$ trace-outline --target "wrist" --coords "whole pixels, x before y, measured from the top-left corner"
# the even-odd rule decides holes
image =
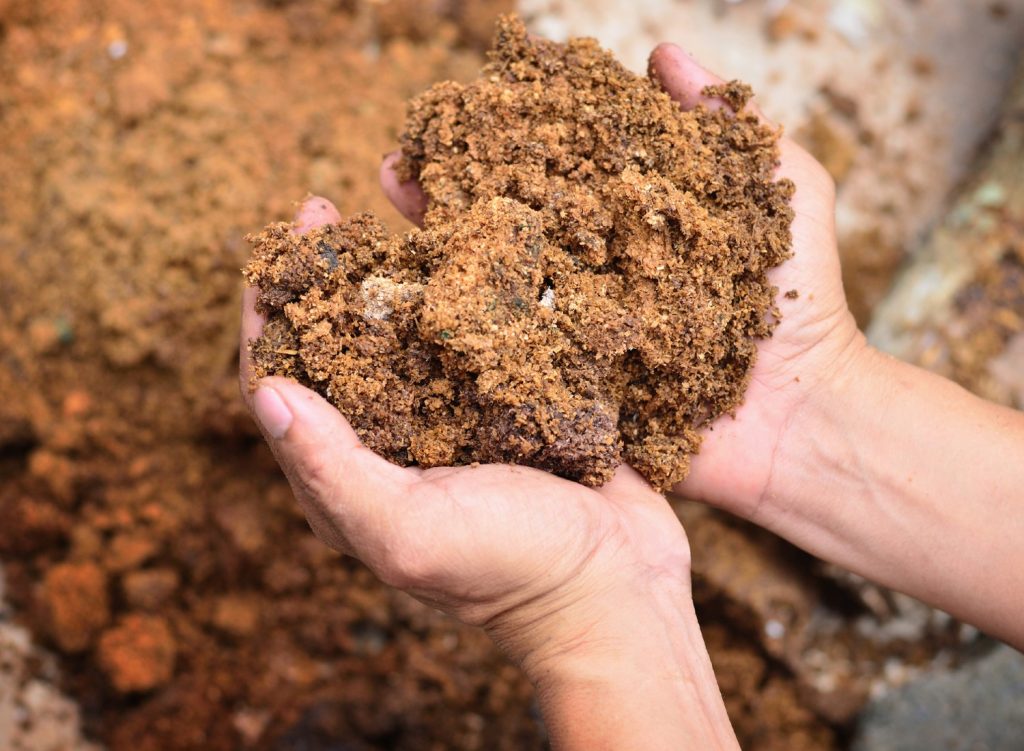
[[[691,588],[688,575],[684,577],[667,576],[610,589],[599,596],[566,609],[542,626],[542,635],[533,639],[536,646],[520,661],[523,670],[538,689],[548,691],[572,685],[600,684],[628,669],[659,662],[658,672],[676,670],[672,660],[665,659],[673,644],[669,637],[674,635],[699,636],[699,629],[693,609]]]
[[[593,611],[584,619],[587,626],[568,641],[551,641],[548,649],[535,652],[522,665],[537,689],[539,702],[555,748],[612,748],[733,749],[736,743],[696,618],[688,580],[663,578],[605,601],[599,615]]]
[[[823,382],[792,419],[777,452],[772,478],[751,520],[814,555],[880,583],[893,586],[892,573],[899,571],[901,557],[913,542],[904,535],[912,527],[927,539],[935,519],[917,504],[901,495],[900,486],[916,469],[907,440],[908,430],[905,408],[917,390],[922,372],[864,343],[828,380]]]
[[[788,415],[778,417],[781,425],[768,476],[761,491],[749,506],[751,512],[745,517],[776,532],[782,516],[790,516],[803,510],[806,504],[819,500],[829,501],[851,491],[842,485],[862,482],[867,479],[853,469],[859,464],[858,448],[871,436],[864,435],[865,415],[878,415],[888,390],[886,384],[891,380],[893,360],[867,344],[862,334],[857,331],[846,347],[831,356],[824,376],[806,384],[803,396],[797,401]]]
[[[582,675],[589,669],[601,670],[621,662],[635,646],[638,632],[659,625],[663,628],[696,627],[686,620],[687,608],[692,612],[688,549],[684,547],[676,569],[631,575],[626,567],[613,572],[588,570],[579,573],[570,587],[564,587],[492,618],[482,625],[485,631],[510,660],[520,667],[535,686],[540,687]]]

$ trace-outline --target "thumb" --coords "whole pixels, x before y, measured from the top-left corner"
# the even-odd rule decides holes
[[[725,83],[724,79],[703,67],[691,56],[675,44],[663,43],[651,53],[648,66],[648,74],[683,110],[692,110],[700,104],[713,110],[728,106],[721,98],[707,96],[704,92],[707,87]],[[816,215],[821,212],[830,216],[834,206],[835,187],[832,178],[814,157],[788,137],[779,140],[780,161],[776,176],[793,180],[800,188],[793,197],[792,206],[798,214]],[[754,103],[747,103],[745,110],[753,113],[764,126],[776,127]]]
[[[283,469],[312,529],[325,544],[368,562],[378,558],[386,546],[385,533],[395,527],[403,499],[414,476],[382,458],[363,445],[345,418],[320,395],[290,380],[273,377],[261,380],[252,398],[253,413],[278,461]]]
[[[690,110],[702,104],[710,109],[718,109],[729,106],[721,98],[705,95],[704,90],[708,87],[716,86],[726,83],[723,79],[700,65],[696,60],[677,45],[669,43],[662,43],[649,56],[648,67],[648,74],[655,81],[685,110]],[[751,111],[765,124],[771,124],[756,105],[749,103],[745,109]]]

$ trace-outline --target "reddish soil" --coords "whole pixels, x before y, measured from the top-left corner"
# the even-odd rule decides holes
[[[0,0],[0,320],[0,548],[10,596],[24,623],[61,655],[67,690],[82,703],[88,731],[115,751],[195,749],[514,749],[538,747],[542,737],[530,687],[482,636],[379,584],[360,565],[331,553],[312,537],[271,457],[239,404],[236,382],[239,270],[246,261],[245,231],[293,211],[286,199],[312,191],[335,198],[344,214],[372,208],[394,227],[402,224],[375,185],[381,154],[397,145],[406,100],[440,79],[469,80],[480,65],[479,39],[500,3],[205,0],[153,5],[123,0]],[[850,715],[827,711],[871,674],[885,656],[859,640],[844,614],[825,642],[815,642],[810,619],[832,586],[789,549],[704,514],[692,520],[698,604],[729,708],[745,749],[829,749],[838,744],[835,728]],[[805,646],[839,654],[852,671],[826,694],[800,666]],[[768,618],[787,623],[786,639],[765,636]]]

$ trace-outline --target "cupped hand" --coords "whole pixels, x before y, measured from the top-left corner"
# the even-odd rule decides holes
[[[253,307],[255,292],[245,295],[242,341],[242,392],[287,475],[315,533],[327,544],[361,559],[384,580],[468,623],[485,627],[514,659],[525,665],[595,639],[610,606],[618,597],[669,578],[688,591],[689,551],[683,531],[668,504],[631,470],[623,466],[612,481],[596,491],[527,467],[489,466],[421,470],[398,468],[364,448],[344,418],[320,396],[292,382],[271,377],[251,391],[246,343],[259,335],[263,323]],[[850,367],[864,347],[843,294],[834,227],[834,186],[819,163],[789,139],[782,138],[778,176],[794,181],[793,258],[772,272],[782,319],[773,337],[759,344],[759,356],[745,400],[734,417],[722,417],[707,432],[689,478],[676,490],[756,520],[760,507],[772,497],[773,469],[795,416],[816,398],[821,386]],[[661,45],[651,56],[651,75],[683,108],[726,106],[702,95],[704,87],[722,82],[673,45]],[[385,159],[380,178],[386,194],[409,219],[420,224],[427,204],[419,185],[396,181],[396,153]],[[340,218],[326,199],[310,198],[295,221],[298,233]],[[796,289],[795,300],[783,295]]]
[[[556,658],[582,648],[615,648],[615,638],[604,633],[615,607],[669,581],[675,591],[689,592],[689,550],[683,530],[667,502],[628,467],[620,468],[611,482],[594,490],[531,468],[494,465],[426,469],[396,467],[363,446],[345,418],[318,394],[284,378],[265,378],[252,388],[247,344],[260,335],[264,321],[254,309],[255,289],[244,295],[240,369],[242,394],[289,480],[315,534],[329,546],[360,559],[383,580],[469,624],[483,626],[512,659],[534,675]],[[304,203],[294,224],[300,234],[341,217],[326,199],[312,197]]]
[[[848,307],[843,288],[835,227],[835,189],[833,179],[816,159],[789,138],[780,138],[780,162],[776,176],[795,183],[792,258],[770,272],[769,279],[778,288],[777,303],[782,317],[772,337],[758,343],[758,357],[745,398],[734,417],[722,416],[705,434],[700,454],[693,459],[691,475],[676,489],[686,496],[713,503],[754,521],[765,521],[763,514],[777,499],[777,468],[787,445],[787,434],[802,410],[811,408],[826,384],[841,377],[858,363],[867,346]],[[674,45],[660,45],[650,56],[650,73],[683,108],[725,106],[702,95],[703,88],[723,82]],[[766,120],[756,107],[750,107],[756,116]]]
[[[758,357],[744,401],[733,416],[720,417],[704,434],[700,453],[692,459],[690,476],[674,490],[685,496],[714,504],[753,521],[760,521],[766,505],[778,500],[776,466],[787,445],[787,432],[801,411],[813,405],[825,384],[848,373],[862,358],[867,346],[849,310],[842,283],[834,221],[835,191],[833,180],[819,162],[789,138],[780,139],[780,161],[776,177],[795,183],[792,258],[772,271],[769,278],[778,289],[777,302],[782,318],[772,338],[758,342]],[[649,75],[684,109],[728,106],[703,94],[705,87],[724,83],[674,44],[662,44],[650,56]],[[380,182],[391,201],[411,221],[421,224],[426,206],[425,196],[416,183],[399,183],[393,168],[399,157],[397,152],[384,159]],[[747,108],[763,121],[768,122],[754,105]],[[785,296],[795,290],[795,298]]]

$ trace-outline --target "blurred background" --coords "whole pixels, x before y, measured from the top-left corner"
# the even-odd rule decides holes
[[[238,302],[248,232],[290,215],[307,190],[327,196],[346,214],[373,208],[397,231],[407,226],[377,191],[376,170],[402,128],[406,100],[440,79],[474,77],[498,13],[518,9],[538,35],[594,35],[639,73],[654,43],[674,40],[714,71],[752,83],[764,111],[821,160],[836,180],[843,275],[853,311],[875,344],[999,402],[1024,407],[1024,0],[211,0],[0,0],[0,748],[4,751],[246,749],[540,749],[545,739],[529,686],[483,636],[376,582],[364,569],[315,541],[236,395]],[[1024,658],[936,611],[824,565],[757,529],[676,498],[693,547],[695,599],[732,722],[744,749],[1024,749]]]

